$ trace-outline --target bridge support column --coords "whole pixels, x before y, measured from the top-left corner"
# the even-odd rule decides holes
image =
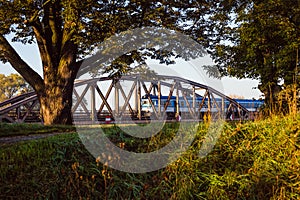
[[[225,100],[226,99],[222,98],[221,107],[221,119],[225,118],[226,117],[225,104]]]
[[[208,96],[207,94],[208,102],[208,109],[207,116],[207,120],[210,121],[212,116],[211,101],[211,94],[209,90],[208,92]]]
[[[178,87],[179,87],[177,83],[176,94],[176,118],[179,114],[180,109],[179,111],[180,108],[179,105],[179,91]]]
[[[117,80],[114,84],[115,90],[115,116],[118,117],[119,117],[119,87],[118,82]]]
[[[136,87],[137,91],[137,95],[135,96],[137,96],[136,101],[137,110],[136,108],[137,111],[137,116],[140,121],[142,119],[141,108],[141,87],[140,82],[138,79]]]
[[[90,86],[91,94],[91,118],[92,122],[93,122],[97,121],[96,110],[95,94],[95,86],[93,85]]]
[[[193,94],[193,103],[192,101],[193,105],[192,104],[193,107],[193,112],[196,113],[196,99],[195,86],[193,86],[193,92],[192,90]]]
[[[208,96],[207,94],[208,102],[208,111],[210,114],[211,110],[211,95],[209,91],[208,92]]]
[[[162,82],[158,81],[157,86],[157,91],[158,95],[157,93],[158,97],[158,117],[161,118],[161,83]]]

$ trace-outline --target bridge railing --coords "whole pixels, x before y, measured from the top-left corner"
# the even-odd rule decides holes
[[[30,93],[23,94],[10,99],[0,103],[0,121],[17,122],[21,122],[21,123],[29,120],[30,119],[34,121],[36,121],[37,120],[31,118],[40,118],[39,115],[39,110],[35,109],[38,104],[38,98],[35,92],[28,92]]]

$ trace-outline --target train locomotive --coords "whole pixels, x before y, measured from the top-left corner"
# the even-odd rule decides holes
[[[218,109],[215,107],[208,108],[209,100],[207,97],[203,101],[203,97],[199,95],[194,99],[188,96],[184,98],[179,96],[177,101],[176,96],[160,96],[160,111],[166,113],[167,119],[176,119],[176,113],[179,113],[180,116],[185,116],[186,119],[188,115],[189,117],[190,109],[195,106],[198,117],[201,120],[205,114],[210,111],[210,113],[217,113]],[[153,117],[154,113],[153,106],[157,112],[158,111],[159,103],[159,98],[157,95],[153,95],[149,94],[151,95],[146,95],[142,96],[141,101],[141,112],[143,118],[148,118]],[[233,99],[236,103],[242,107],[246,108],[249,112],[245,117],[245,119],[253,119],[260,109],[264,103],[264,100],[246,99]],[[224,117],[228,120],[233,120],[238,118],[240,111],[238,107],[230,107],[231,101],[226,98],[223,103],[225,113],[226,113]],[[215,101],[219,108],[222,106],[222,98],[216,98]],[[178,100],[178,105],[176,104]],[[200,105],[202,105],[200,109]]]

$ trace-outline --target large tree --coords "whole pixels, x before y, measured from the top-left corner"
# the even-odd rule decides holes
[[[176,30],[191,35],[191,37],[200,43],[204,41],[203,34],[206,26],[205,17],[207,16],[210,4],[215,1],[203,0],[178,1],[124,0],[110,0],[106,1],[84,0],[35,0],[21,1],[13,0],[9,1],[5,0],[0,0],[0,58],[5,62],[9,62],[16,71],[21,74],[24,78],[34,89],[38,95],[41,107],[41,112],[45,124],[72,124],[72,118],[71,112],[73,87],[77,72],[84,59],[95,47],[106,39],[115,34],[130,29],[147,26],[163,27]],[[13,48],[7,38],[8,33],[14,35],[13,42],[21,42],[25,44],[29,43],[36,42],[38,46],[43,69],[43,77],[33,70],[33,66],[29,66]],[[139,54],[142,52],[132,52],[132,54],[120,57],[127,65],[135,61],[142,62],[144,58]],[[154,54],[160,54],[155,49]],[[160,59],[162,56],[153,56]],[[121,66],[116,64],[113,68]]]
[[[218,67],[225,75],[229,75],[241,78],[250,78],[259,79],[260,83],[258,87],[264,94],[266,102],[270,105],[275,100],[278,93],[282,88],[281,85],[283,80],[285,85],[294,84],[297,77],[298,54],[300,42],[300,1],[272,0],[237,0],[229,1],[221,0],[216,9],[216,13],[210,17],[218,26],[210,31],[216,36],[211,44],[213,57]]]

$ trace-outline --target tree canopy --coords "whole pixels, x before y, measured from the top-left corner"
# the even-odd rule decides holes
[[[210,13],[210,8],[215,2],[208,0],[173,1],[123,0],[118,1],[110,0],[106,1],[82,0],[45,0],[13,1],[0,0],[0,57],[2,61],[9,62],[16,71],[21,74],[37,93],[41,106],[41,111],[45,124],[72,124],[71,112],[73,83],[79,68],[86,57],[102,42],[113,35],[132,29],[146,27],[162,27],[178,31],[188,35],[200,44],[206,45],[205,32],[207,28],[206,16]],[[5,37],[9,34],[14,34],[13,42],[31,43],[36,42],[39,50],[43,68],[43,78],[31,68],[12,47]],[[112,69],[123,70],[125,66],[136,61],[142,63],[144,59],[140,52],[133,51],[129,54],[120,56],[119,61],[112,63]],[[170,54],[152,49],[152,57],[168,62]]]
[[[259,88],[264,94],[267,102],[272,101],[282,88],[281,83],[288,85],[296,82],[297,78],[298,55],[300,40],[300,1],[272,0],[262,0],[264,1],[251,0],[243,1],[237,0],[231,1],[221,1],[217,9],[219,14],[214,15],[213,19],[219,23],[220,28],[214,30],[217,38],[211,45],[211,52],[218,68],[223,72],[223,75],[229,75],[241,78],[254,78],[260,80]]]

